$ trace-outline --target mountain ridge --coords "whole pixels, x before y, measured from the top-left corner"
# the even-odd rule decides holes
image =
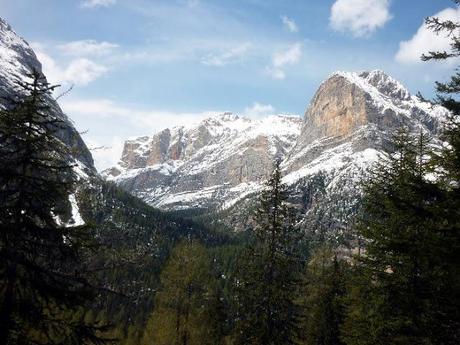
[[[239,185],[241,190],[252,189],[252,182],[268,177],[275,159],[282,159],[291,148],[300,132],[301,119],[295,116],[273,115],[261,120],[256,120],[227,113],[203,120],[194,126],[166,129],[150,137],[144,137],[126,142],[121,161],[118,166],[106,171],[105,175],[110,179],[129,189],[132,176],[141,176],[141,180],[137,179],[131,187],[139,190],[146,188],[143,184],[145,179],[158,181],[156,194],[167,196],[150,203],[155,206],[174,204],[176,199],[183,197],[189,199],[198,208],[201,204],[192,200],[217,198],[216,206],[229,200],[239,193],[234,187]],[[183,179],[184,173],[190,176],[197,176],[198,184],[187,190],[187,180]],[[176,186],[172,185],[175,194],[168,199],[171,184],[181,179]],[[139,196],[146,198],[147,194],[139,194]],[[153,158],[153,165],[147,163]],[[136,169],[128,169],[135,164]],[[139,167],[140,162],[144,163]]]
[[[142,145],[144,152],[160,152],[164,142],[158,139],[172,129],[166,129],[155,135],[142,137],[125,143],[124,152],[118,165],[102,174],[152,205],[167,210],[173,209],[206,208],[217,210],[229,208],[240,200],[261,190],[264,181],[272,169],[274,160],[280,159],[284,175],[283,181],[289,185],[295,185],[298,181],[315,175],[321,172],[344,177],[347,170],[349,175],[364,175],[367,167],[377,160],[381,152],[390,149],[391,137],[399,128],[406,127],[412,132],[423,131],[437,136],[448,113],[444,108],[430,105],[414,96],[398,81],[381,70],[359,72],[335,72],[319,86],[303,118],[283,117],[294,120],[285,122],[284,127],[278,123],[270,123],[270,117],[254,120],[242,120],[236,115],[227,113],[205,120],[187,130],[201,134],[187,136],[184,152],[178,155],[167,155],[151,164],[136,149]],[[257,141],[238,139],[234,142],[226,141],[214,133],[214,125],[224,118],[228,127],[234,129],[233,138],[240,138],[246,136],[245,127],[238,126],[240,121],[246,121],[255,127],[254,132],[260,134]],[[243,180],[234,178],[238,171],[256,165],[259,173],[247,174]],[[225,171],[218,181],[209,177],[216,173],[212,167]],[[258,156],[245,155],[252,150],[258,152]],[[194,145],[198,147],[198,151],[186,150]],[[268,130],[263,128],[264,121],[269,123]],[[278,145],[285,145],[279,150],[272,149]],[[282,136],[290,133],[289,140]],[[194,156],[200,149],[203,154]],[[201,176],[207,170],[208,176]],[[239,140],[245,144],[241,148]],[[180,181],[188,180],[188,185]],[[265,160],[264,164],[259,164],[261,160]]]

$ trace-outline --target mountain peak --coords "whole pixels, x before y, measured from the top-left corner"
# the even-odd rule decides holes
[[[29,74],[34,70],[42,73],[42,66],[34,52],[27,42],[17,34],[5,20],[0,17],[0,100],[0,107],[4,106],[7,99],[18,96],[18,93],[25,92],[18,87],[18,80],[30,82]],[[88,168],[95,171],[91,154],[77,131],[74,127],[72,123],[62,111],[53,96],[47,95],[46,100],[51,109],[52,115],[62,119],[65,123],[62,129],[57,135],[76,152],[72,159],[76,159]]]
[[[340,71],[333,73],[329,79],[326,82],[330,79],[336,77],[342,77],[349,81],[349,82],[358,86],[367,92],[375,94],[378,93],[394,99],[405,100],[411,100],[411,93],[398,81],[383,71],[376,69],[376,70],[356,72],[348,72]]]
[[[220,120],[225,121],[234,121],[239,119],[239,116],[230,112],[226,112],[217,116]]]
[[[380,70],[360,72],[336,72],[321,85],[313,98],[304,118],[302,133],[294,149],[290,154],[291,169],[299,169],[305,161],[306,157],[310,160],[318,155],[317,146],[337,146],[345,143],[349,144],[356,150],[367,148],[382,150],[390,148],[391,137],[397,130],[404,127],[410,130],[437,133],[447,115],[447,110],[441,107],[433,107],[428,103],[420,101],[417,97],[411,95],[407,89],[398,81]]]
[[[16,81],[18,79],[24,80],[29,73],[34,69],[41,72],[41,65],[32,49],[27,42],[16,33],[6,21],[0,18],[0,83],[7,84],[10,90],[15,87]]]
[[[11,32],[18,37],[19,37],[14,31],[9,23],[4,19],[0,17],[0,31],[6,31]],[[22,37],[21,40],[23,40]]]
[[[444,110],[435,111],[414,97],[397,81],[380,70],[354,73],[338,71],[319,87],[303,120],[299,116],[274,115],[258,118],[239,116],[228,112],[212,116],[195,125],[162,131],[152,136],[126,142],[120,164],[106,171],[104,175],[156,207],[175,209],[195,207],[229,207],[237,201],[263,188],[263,182],[271,173],[274,159],[281,159],[286,183],[293,184],[319,171],[329,173],[331,188],[338,186],[337,192],[341,192],[342,179],[356,176],[387,147],[388,138],[400,127],[406,126],[413,131],[423,129],[435,134]]]

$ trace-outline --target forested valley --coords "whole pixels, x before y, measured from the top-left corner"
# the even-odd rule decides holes
[[[55,88],[38,70],[28,74],[29,82],[17,81],[17,94],[4,96],[6,105],[0,113],[0,344],[226,345],[235,344],[274,345],[456,345],[460,343],[460,126],[460,72],[436,84],[437,98],[429,102],[448,108],[451,115],[445,124],[439,141],[423,131],[414,133],[403,127],[392,135],[391,148],[369,168],[368,176],[358,182],[363,192],[355,215],[338,236],[325,235],[324,224],[305,223],[283,180],[281,161],[273,160],[273,170],[263,189],[243,212],[247,212],[245,228],[237,231],[219,220],[220,213],[207,213],[199,209],[166,212],[155,209],[114,183],[106,181],[96,173],[79,169],[74,146],[65,141],[66,122],[56,115],[50,102]],[[433,52],[423,56],[423,60],[456,60],[460,55],[459,22],[427,18],[427,25],[438,34],[450,34],[453,53]],[[72,218],[76,197],[83,222]],[[311,200],[320,183],[315,180],[310,186]]]

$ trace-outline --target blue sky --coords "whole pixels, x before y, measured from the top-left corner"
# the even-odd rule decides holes
[[[80,131],[89,130],[84,138],[93,147],[104,145],[109,148],[93,152],[99,168],[107,167],[118,159],[123,139],[140,135],[150,135],[163,128],[180,124],[187,124],[217,112],[228,111],[255,117],[273,113],[303,114],[317,87],[328,75],[337,70],[357,71],[371,69],[381,69],[400,80],[413,92],[421,91],[428,96],[433,95],[433,81],[450,75],[453,65],[418,62],[418,57],[422,52],[434,48],[448,48],[448,39],[435,39],[423,26],[423,18],[436,14],[448,18],[460,18],[459,11],[450,0],[109,0],[0,0],[1,16],[33,46],[50,80],[66,87],[74,85],[72,92],[59,101]]]

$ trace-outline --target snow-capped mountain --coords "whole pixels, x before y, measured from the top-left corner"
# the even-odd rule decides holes
[[[336,72],[325,81],[319,88],[306,112],[299,139],[283,165],[288,175],[285,179],[290,183],[295,182],[296,178],[303,177],[315,171],[335,169],[342,165],[348,165],[354,156],[359,156],[358,160],[374,160],[380,150],[391,150],[389,143],[396,131],[404,127],[414,132],[420,131],[437,135],[441,129],[442,124],[448,114],[447,110],[440,106],[434,106],[415,97],[400,83],[380,70],[375,71],[358,73]]]
[[[359,73],[337,72],[332,75],[320,86],[306,112],[298,141],[282,165],[285,174],[284,182],[291,186],[291,190],[305,213],[305,220],[316,228],[339,229],[350,225],[349,219],[356,211],[360,201],[362,179],[383,151],[392,151],[391,139],[398,130],[404,127],[416,134],[422,131],[436,137],[440,132],[448,113],[445,108],[422,101],[407,90],[401,83],[379,70]]]
[[[158,134],[127,141],[119,164],[104,173],[107,177],[152,205],[165,209],[201,208],[228,209],[238,202],[244,203],[245,197],[263,188],[263,183],[271,171],[275,159],[281,159],[285,183],[291,186],[292,192],[302,206],[307,216],[315,214],[315,222],[319,219],[317,214],[322,214],[322,223],[327,218],[339,223],[352,213],[359,199],[359,188],[356,184],[383,150],[391,149],[389,140],[399,128],[406,127],[415,132],[423,131],[437,135],[448,112],[444,108],[424,102],[412,95],[400,82],[380,71],[357,73],[337,72],[330,76],[319,88],[306,112],[303,121],[298,117],[272,116],[259,120],[253,120],[230,114],[221,115],[208,119],[193,127],[166,129]],[[320,181],[320,195],[311,196],[311,181]]]
[[[0,18],[0,108],[5,108],[10,99],[16,98],[24,92],[18,85],[18,81],[25,82],[31,82],[30,74],[34,71],[42,73],[42,67],[34,52],[27,42],[16,33],[7,22]],[[46,100],[52,113],[51,116],[56,117],[65,121],[63,125],[56,134],[64,143],[70,147],[72,154],[68,156],[69,164],[74,165],[74,170],[80,180],[86,180],[91,176],[97,175],[92,156],[90,152],[69,118],[64,114],[55,99],[48,95]],[[62,222],[69,225],[82,225],[84,222],[81,217],[74,193],[69,196],[69,204],[71,208],[70,218]]]
[[[271,116],[261,120],[255,120],[226,113],[209,118],[194,126],[166,129],[151,137],[142,137],[125,142],[122,158],[117,166],[108,170],[103,174],[153,205],[162,208],[220,207],[224,204],[228,205],[260,187],[260,183],[266,179],[272,168],[275,159],[283,160],[292,149],[300,133],[302,121],[298,116]]]
[[[305,220],[323,224],[345,224],[347,219],[354,211],[359,200],[360,192],[357,183],[383,150],[391,149],[389,140],[396,130],[404,126],[415,132],[422,131],[437,135],[447,114],[444,108],[421,101],[396,80],[380,71],[358,73],[338,72],[333,74],[320,86],[307,110],[303,120],[296,116],[272,116],[256,120],[225,113],[209,118],[194,126],[166,129],[157,134],[126,141],[120,163],[103,173],[106,178],[115,182],[152,205],[165,209],[204,208],[214,210],[226,210],[226,215],[241,223],[252,200],[251,195],[260,190],[271,171],[275,160],[281,159],[285,183],[289,185],[294,199],[305,213]],[[41,71],[41,65],[28,43],[16,34],[4,20],[0,19],[0,95],[2,99],[17,95],[16,79],[24,80],[33,69]],[[77,163],[80,174],[96,176],[91,154],[72,123],[62,111],[56,101],[50,97],[49,103],[55,115],[65,120],[66,126],[59,134],[60,138],[76,152],[70,159]]]
[[[15,32],[7,22],[0,18],[0,107],[4,107],[7,99],[17,95],[22,91],[18,87],[17,80],[31,82],[29,76],[33,70],[42,73],[42,66],[34,52],[28,43]],[[52,97],[48,97],[49,105],[54,115],[64,120],[66,125],[58,134],[61,139],[72,148],[76,162],[80,167],[80,173],[83,170],[90,173],[96,172],[91,154],[86,146],[77,130],[74,127],[70,119],[64,114],[56,101]]]

